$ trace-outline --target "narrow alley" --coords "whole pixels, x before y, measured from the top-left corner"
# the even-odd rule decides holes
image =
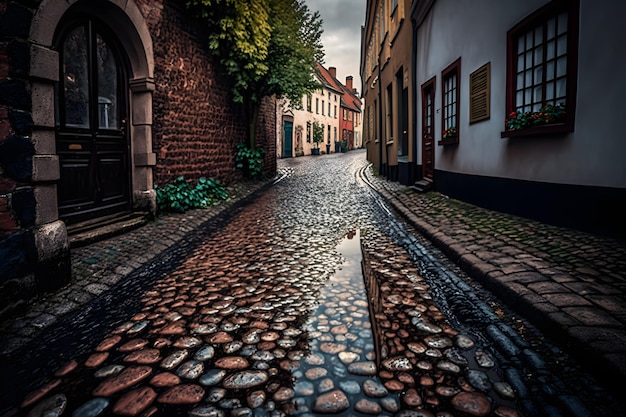
[[[149,262],[139,260],[132,273],[92,299],[64,315],[23,345],[1,355],[0,416],[239,416],[335,415],[340,416],[589,416],[622,415],[622,406],[609,389],[609,382],[597,380],[552,340],[479,286],[395,214],[367,182],[375,181],[362,150],[349,153],[281,160],[275,183],[196,229],[190,229],[181,242],[171,245]]]

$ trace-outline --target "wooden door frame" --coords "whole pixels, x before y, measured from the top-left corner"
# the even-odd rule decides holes
[[[422,99],[421,114],[422,125],[421,131],[422,153],[422,174],[423,178],[432,181],[434,180],[435,159],[434,134],[434,129],[435,117],[434,112],[435,108],[436,76],[433,77],[421,85],[421,95]],[[427,116],[426,111],[427,93],[431,95],[432,110],[430,116],[432,129],[430,143],[430,153],[431,159],[430,168],[428,167],[427,150],[427,140],[425,140],[426,132],[426,120]]]
[[[57,147],[61,140],[65,140],[73,135],[89,136],[93,139],[99,137],[118,137],[124,139],[124,152],[123,157],[126,174],[125,190],[122,194],[124,201],[107,206],[103,199],[98,202],[94,199],[93,207],[82,210],[69,210],[63,213],[59,212],[59,218],[63,220],[68,224],[97,218],[103,216],[130,211],[132,207],[132,179],[130,139],[128,124],[130,114],[129,93],[129,83],[130,63],[120,40],[114,31],[102,20],[89,14],[77,13],[68,16],[60,23],[56,43],[60,51],[69,32],[80,25],[86,28],[88,55],[89,91],[89,129],[65,127],[65,97],[63,93],[63,86],[59,84],[59,94],[57,104],[60,118],[56,130],[56,139]],[[115,57],[117,68],[118,95],[120,123],[119,131],[122,135],[114,134],[99,127],[99,115],[97,81],[96,77],[97,69],[95,60],[96,32],[104,38]],[[98,156],[98,143],[94,141],[90,149],[89,162],[90,175],[96,175],[99,167]],[[63,80],[63,68],[59,65],[59,79]],[[62,52],[59,51],[59,61],[63,59]]]

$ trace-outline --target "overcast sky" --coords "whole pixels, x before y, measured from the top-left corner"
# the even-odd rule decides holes
[[[337,67],[337,80],[345,84],[345,78],[349,75],[354,76],[353,85],[360,93],[361,85],[359,73],[361,27],[364,23],[365,19],[366,0],[304,0],[311,11],[319,11],[323,20],[324,33],[322,38],[325,54],[325,67]]]

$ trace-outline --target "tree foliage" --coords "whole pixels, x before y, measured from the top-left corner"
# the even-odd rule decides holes
[[[254,148],[255,129],[260,102],[264,97],[271,96],[288,99],[296,106],[301,105],[301,97],[320,87],[313,74],[315,61],[323,63],[324,54],[321,39],[323,22],[318,11],[312,13],[303,0],[188,0],[187,5],[189,9],[208,29],[207,46],[216,55],[224,71],[232,80],[233,101],[244,104],[249,125],[249,148]]]

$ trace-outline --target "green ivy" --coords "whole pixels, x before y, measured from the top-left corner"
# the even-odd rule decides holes
[[[236,145],[235,159],[236,167],[242,171],[246,177],[254,179],[264,179],[263,164],[265,151],[262,147],[257,147],[253,149],[249,148],[244,142],[238,142]]]
[[[155,185],[157,196],[157,206],[159,211],[168,212],[177,212],[182,213],[190,209],[199,208],[205,208],[217,204],[219,201],[228,199],[228,194],[224,186],[218,180],[212,179],[200,178],[194,188],[185,180],[184,176],[179,176],[173,182],[161,188]]]

